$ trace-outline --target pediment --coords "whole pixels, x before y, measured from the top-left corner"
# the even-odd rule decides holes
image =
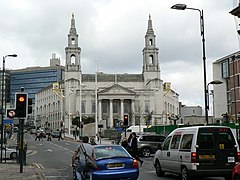
[[[135,92],[118,84],[115,84],[98,92],[99,95],[135,95]]]

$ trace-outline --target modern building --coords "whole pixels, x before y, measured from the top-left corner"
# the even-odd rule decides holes
[[[223,82],[221,85],[215,85],[214,88],[214,100],[213,98],[214,106],[214,112],[215,118],[220,119],[222,119],[222,115],[227,113],[232,121],[235,122],[238,117],[240,113],[240,98],[239,94],[240,86],[240,55],[239,57],[240,51],[235,52],[219,59],[214,62],[213,63],[213,79],[215,80],[219,80]]]
[[[59,82],[63,79],[64,71],[64,67],[60,65],[60,59],[55,57],[57,56],[54,53],[51,60],[50,58],[50,66],[46,67],[28,67],[23,69],[11,70],[10,71],[10,107],[14,107],[15,103],[15,94],[16,92],[20,92],[22,87],[24,88],[24,92],[28,92],[28,97],[32,99],[33,105],[34,108],[35,100],[35,94],[39,91],[55,82]],[[32,115],[33,117],[34,115],[34,110]]]
[[[36,114],[35,118],[40,117],[54,117],[57,119],[52,119],[47,122],[41,121],[41,126],[50,122],[50,126],[55,128],[59,121],[62,121],[61,116],[64,116],[63,123],[70,134],[72,124],[72,118],[76,117],[80,117],[80,122],[82,122],[82,117],[86,116],[95,118],[95,132],[97,132],[97,124],[101,124],[106,128],[110,129],[122,123],[124,115],[129,115],[129,125],[146,124],[171,124],[166,114],[175,115],[179,114],[179,95],[171,89],[171,83],[163,83],[160,74],[160,68],[158,56],[159,50],[156,46],[156,35],[154,34],[151,17],[149,16],[147,31],[145,37],[145,45],[142,51],[143,55],[142,65],[142,72],[138,74],[130,74],[126,73],[120,74],[109,74],[101,72],[94,74],[83,74],[81,68],[81,49],[78,44],[78,36],[76,28],[74,15],[72,15],[70,30],[68,36],[68,45],[65,49],[66,57],[65,72],[64,81],[46,89],[36,94],[36,101],[35,106]],[[48,102],[49,98],[56,100]],[[60,106],[63,101],[63,110]],[[54,116],[50,114],[55,114]]]

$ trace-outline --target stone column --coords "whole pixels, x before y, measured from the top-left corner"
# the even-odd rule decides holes
[[[132,119],[132,124],[130,125],[135,125],[135,101],[133,100],[131,100],[131,105]]]
[[[110,103],[110,105],[109,109],[110,107],[109,118],[109,123],[108,123],[111,129],[113,126],[113,99],[110,99],[109,101]]]
[[[121,101],[121,107],[120,105],[121,111],[120,110],[121,113],[121,119],[119,120],[123,121],[124,111],[124,99],[119,100]]]
[[[99,122],[102,121],[102,100],[99,100],[98,103],[99,104],[98,107],[99,107],[98,112]]]

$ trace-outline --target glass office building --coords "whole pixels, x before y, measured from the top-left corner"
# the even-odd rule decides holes
[[[52,66],[48,67],[32,67],[23,69],[13,70],[10,71],[10,93],[11,105],[14,105],[15,99],[15,93],[21,91],[21,87],[24,87],[24,92],[28,92],[28,97],[33,99],[32,100],[33,104],[35,103],[35,94],[42,89],[50,85],[55,82],[58,82],[62,80],[64,67],[60,66]]]

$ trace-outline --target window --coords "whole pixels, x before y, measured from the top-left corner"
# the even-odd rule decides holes
[[[86,101],[82,101],[82,113],[86,113]]]
[[[107,100],[103,100],[102,103],[102,112],[104,113],[108,113],[108,101]]]
[[[145,113],[149,113],[150,111],[150,102],[151,101],[147,100],[145,102]]]
[[[76,58],[75,55],[71,55],[71,65],[74,65],[75,63]]]
[[[120,106],[120,101],[118,100],[114,100],[113,103],[113,113],[119,113],[120,112],[119,108]]]
[[[96,111],[96,106],[94,105],[96,105],[95,101],[96,100],[92,101],[92,113],[95,113]]]
[[[235,143],[234,143],[235,141],[231,134],[232,133],[226,132],[220,132],[219,135],[219,146],[220,144],[219,148],[222,149],[232,149],[233,146],[234,148]]]
[[[201,132],[203,133],[199,133],[198,140],[199,149],[214,149],[214,134],[210,132],[209,133],[205,133]]]
[[[228,65],[228,61],[226,61],[222,63],[222,78],[228,78],[229,76],[229,72],[228,67],[229,69]]]
[[[174,135],[172,139],[171,145],[170,148],[173,149],[178,149],[180,141],[181,135]]]
[[[170,139],[171,141],[171,136],[169,137],[165,140],[163,144],[163,148],[161,149],[165,150],[168,150],[169,149]]]
[[[184,134],[182,140],[180,147],[180,149],[187,150],[191,149],[193,137],[193,134]]]

